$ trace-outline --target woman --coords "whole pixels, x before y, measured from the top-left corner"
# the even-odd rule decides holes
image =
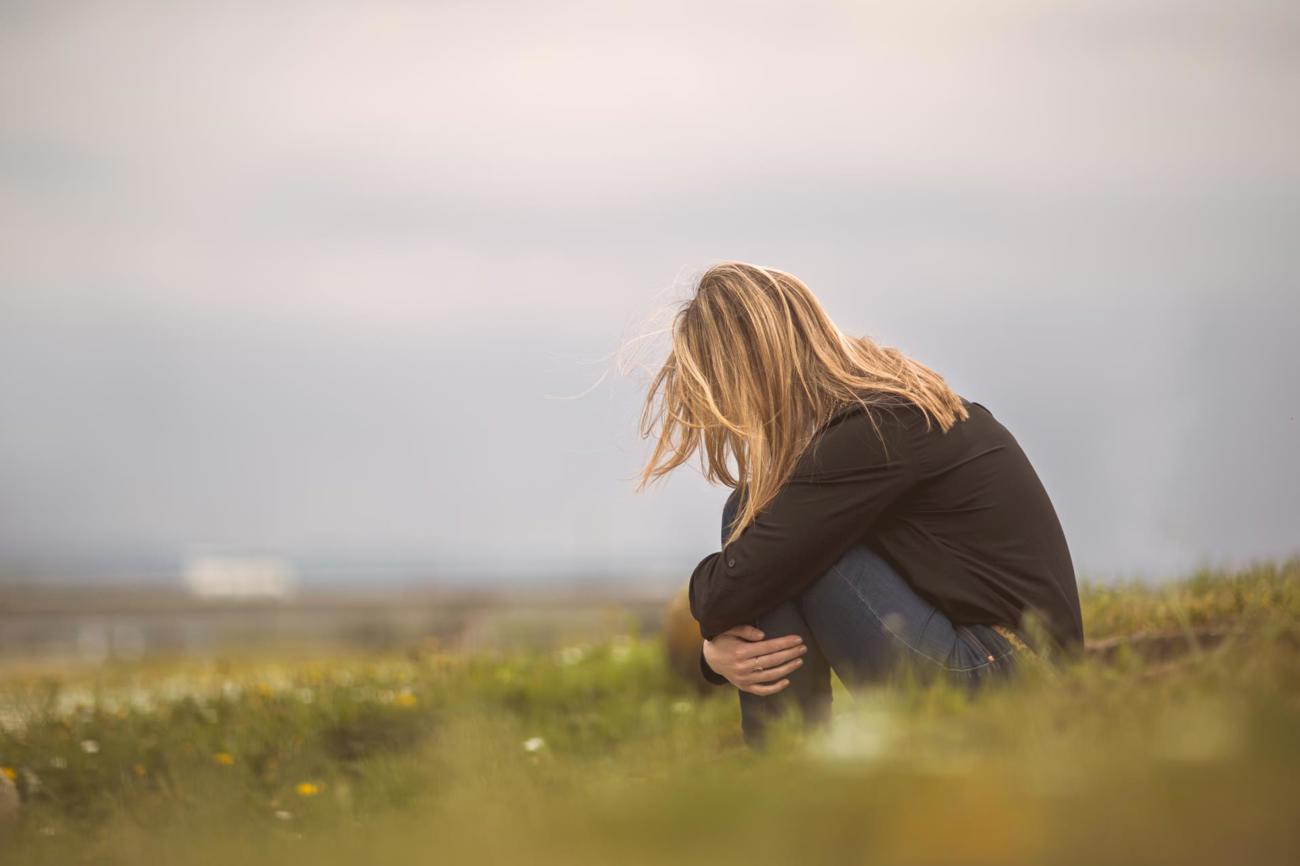
[[[643,435],[658,437],[638,489],[686,462],[698,449],[706,479],[734,488],[723,511],[721,550],[703,558],[690,577],[689,605],[704,638],[700,669],[711,682],[738,688],[745,742],[761,746],[765,724],[796,706],[808,725],[829,720],[832,668],[850,689],[882,680],[904,663],[972,685],[1012,668],[1017,651],[1074,650],[1082,644],[1082,626],[1074,571],[1064,534],[1048,496],[1021,448],[989,410],[958,395],[932,370],[889,347],[841,333],[806,286],[792,274],[732,260],[709,268],[673,321],[671,354],[651,382],[641,421]]]

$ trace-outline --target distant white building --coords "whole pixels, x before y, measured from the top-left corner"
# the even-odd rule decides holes
[[[197,596],[212,598],[282,598],[291,595],[296,587],[296,572],[291,562],[282,557],[268,555],[222,554],[207,553],[189,556],[185,566],[184,577],[186,586]]]

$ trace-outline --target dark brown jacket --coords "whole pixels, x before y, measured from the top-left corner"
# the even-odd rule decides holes
[[[909,401],[891,397],[886,405],[870,411],[881,429],[879,436],[866,413],[855,404],[839,411],[819,432],[780,491],[735,542],[701,560],[690,580],[690,607],[706,640],[793,598],[830,568],[853,544],[864,543],[893,565],[912,587],[957,624],[983,623],[1019,627],[1026,611],[1036,611],[1053,639],[1064,647],[1081,645],[1083,633],[1075,574],[1064,533],[1043,485],[1015,438],[983,405],[963,400],[971,416],[944,432]]]

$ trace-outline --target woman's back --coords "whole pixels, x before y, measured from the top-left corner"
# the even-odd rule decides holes
[[[870,413],[853,403],[840,410],[819,430],[779,492],[735,541],[700,561],[691,577],[691,610],[708,638],[796,596],[855,543],[865,543],[896,569],[914,589],[957,624],[1019,625],[1028,610],[1041,617],[1049,635],[1067,648],[1082,642],[1082,627],[1074,573],[1065,537],[1047,493],[1014,437],[982,405],[961,400],[970,415],[944,432],[938,424],[927,425],[921,409],[903,397],[872,394]]]
[[[927,428],[923,414],[911,403],[889,399],[889,411],[875,412],[887,457],[912,464],[913,481],[865,532],[863,540],[899,570],[912,586],[956,622],[1015,624],[1026,610],[1035,610],[1044,618],[1050,634],[1064,646],[1081,642],[1083,635],[1074,570],[1066,539],[1048,494],[1016,439],[983,405],[962,399],[970,415],[944,432],[934,423]],[[849,410],[834,421],[856,429],[876,440],[875,430],[861,410]],[[867,441],[867,449],[875,454],[875,441]]]

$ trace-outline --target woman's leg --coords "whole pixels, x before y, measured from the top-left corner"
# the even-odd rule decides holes
[[[954,625],[943,613],[919,595],[891,565],[867,546],[860,544],[849,549],[838,561],[795,600],[833,669],[849,688],[881,682],[905,665],[923,677],[945,676],[956,683],[975,685],[992,675],[1012,669],[1014,647],[987,625]]]
[[[780,692],[765,696],[739,691],[741,726],[746,743],[752,746],[762,746],[765,725],[796,707],[806,728],[825,726],[830,721],[832,700],[831,665],[819,646],[815,635],[795,602],[790,602],[761,614],[753,623],[769,638],[799,633],[808,649],[802,657],[803,664],[786,676],[791,683]]]
[[[943,675],[974,686],[988,675],[1009,669],[1014,648],[987,625],[957,626],[921,596],[884,560],[865,545],[856,545],[796,598],[761,615],[753,624],[771,638],[798,632],[809,647],[802,666],[788,676],[791,685],[777,694],[761,696],[739,691],[743,733],[748,744],[761,746],[763,726],[797,706],[809,726],[829,721],[831,698],[829,672],[832,667],[850,690],[883,680],[906,663],[924,675]],[[723,518],[724,534],[734,511],[730,499]]]
[[[741,725],[746,743],[754,747],[762,746],[764,727],[768,722],[787,713],[791,707],[797,707],[805,725],[811,727],[829,723],[832,697],[831,684],[831,668],[795,599],[762,614],[752,623],[770,638],[798,633],[808,649],[802,658],[803,664],[787,676],[791,685],[773,695],[761,696],[738,690],[741,709]],[[734,495],[723,508],[722,539],[725,544],[728,529],[737,509]]]

